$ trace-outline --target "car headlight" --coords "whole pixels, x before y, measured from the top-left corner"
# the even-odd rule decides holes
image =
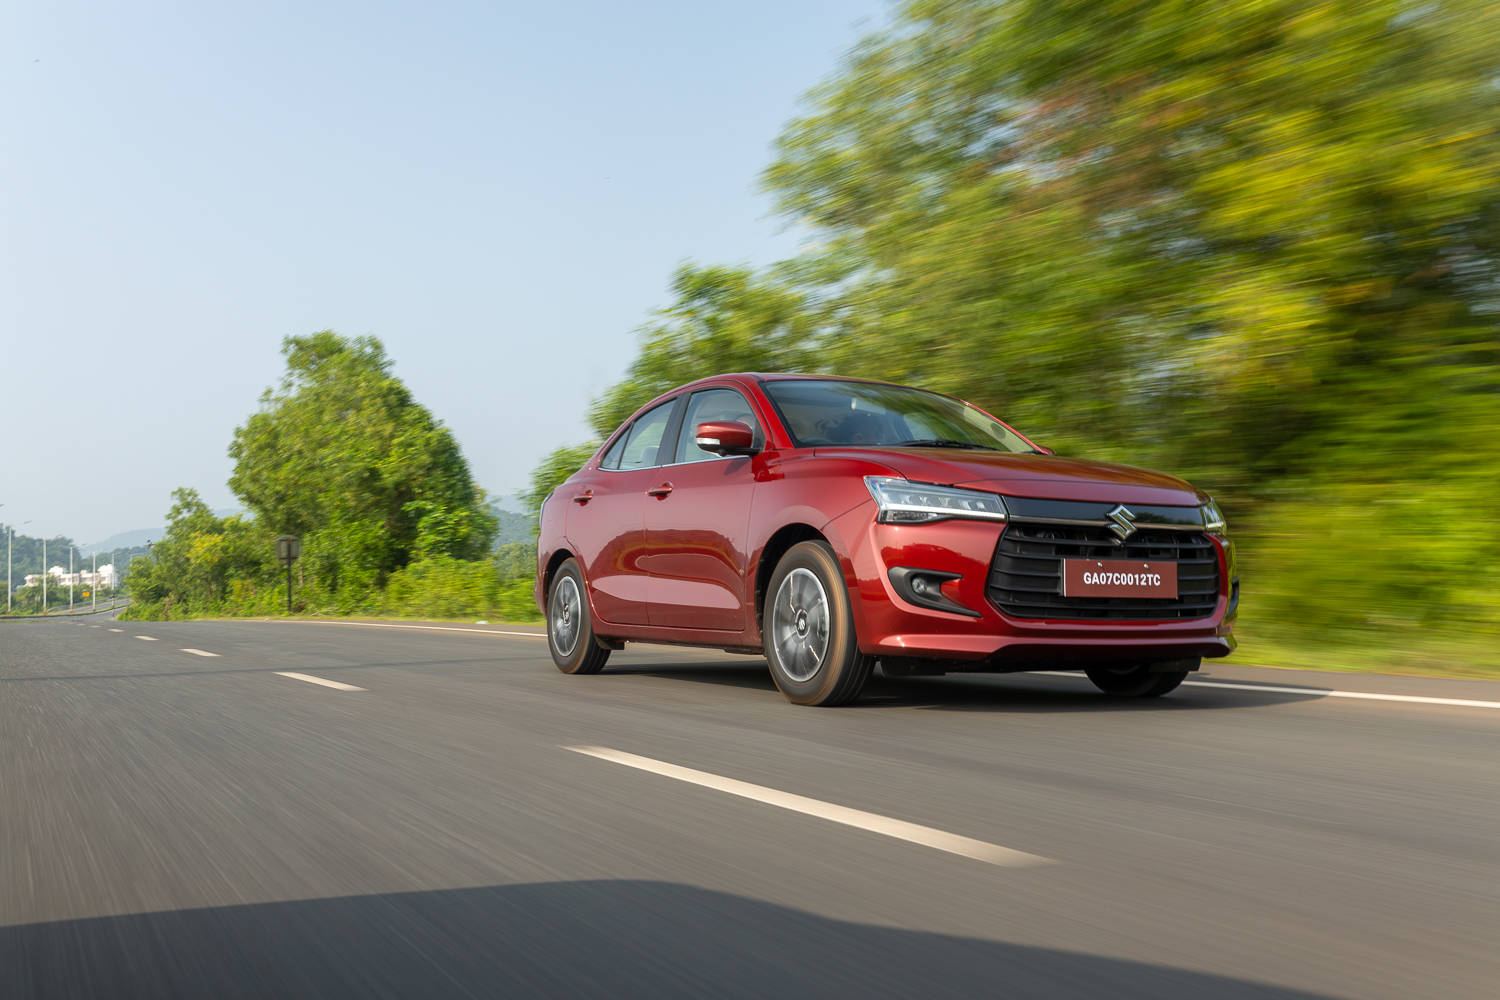
[[[1205,531],[1212,534],[1223,536],[1227,534],[1227,524],[1223,514],[1215,501],[1211,500],[1201,508]]]
[[[865,482],[879,509],[876,520],[882,523],[903,524],[923,523],[953,518],[1005,521],[1008,512],[1001,497],[991,493],[910,481],[903,478],[867,476]]]

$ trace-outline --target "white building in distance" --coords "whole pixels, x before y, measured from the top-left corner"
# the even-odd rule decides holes
[[[117,585],[117,574],[113,564],[107,564],[98,568],[97,573],[86,569],[71,574],[59,565],[48,568],[49,584],[61,587],[99,586],[113,588]],[[24,586],[35,586],[41,582],[43,574],[27,574],[24,579]]]

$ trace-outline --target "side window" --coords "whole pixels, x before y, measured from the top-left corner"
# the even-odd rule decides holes
[[[747,424],[754,432],[759,429],[749,402],[738,392],[730,389],[710,389],[694,393],[689,400],[678,438],[674,462],[681,463],[718,459],[723,457],[699,448],[695,442],[695,429],[699,423],[718,421],[735,421]]]
[[[600,461],[599,467],[603,469],[617,470],[627,440],[629,436],[629,430],[619,436]]]
[[[621,471],[626,471],[651,467],[658,464],[660,446],[676,402],[674,398],[641,415],[635,422],[628,433],[618,466]]]

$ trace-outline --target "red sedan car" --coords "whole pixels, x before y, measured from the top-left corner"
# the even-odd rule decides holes
[[[776,685],[795,704],[832,705],[855,700],[877,661],[887,675],[1081,668],[1106,693],[1147,698],[1171,691],[1205,658],[1229,654],[1238,594],[1234,549],[1212,498],[1175,477],[1139,468],[1054,456],[999,420],[956,398],[895,384],[820,376],[729,374],[682,386],[648,403],[615,432],[587,464],[552,493],[542,507],[535,596],[546,617],[551,655],[564,673],[594,673],[628,640],[764,653]]]

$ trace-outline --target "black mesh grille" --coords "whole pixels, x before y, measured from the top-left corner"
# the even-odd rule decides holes
[[[1141,529],[1123,545],[1112,544],[1113,533],[1104,527],[1049,525],[1011,522],[1001,536],[988,579],[987,592],[991,601],[1008,615],[1021,618],[1152,620],[1180,620],[1208,617],[1215,608],[1219,591],[1219,562],[1211,539],[1199,532]],[[1177,562],[1179,596],[1175,599],[1075,597],[1062,595],[1062,563],[1065,558],[1132,559]]]

